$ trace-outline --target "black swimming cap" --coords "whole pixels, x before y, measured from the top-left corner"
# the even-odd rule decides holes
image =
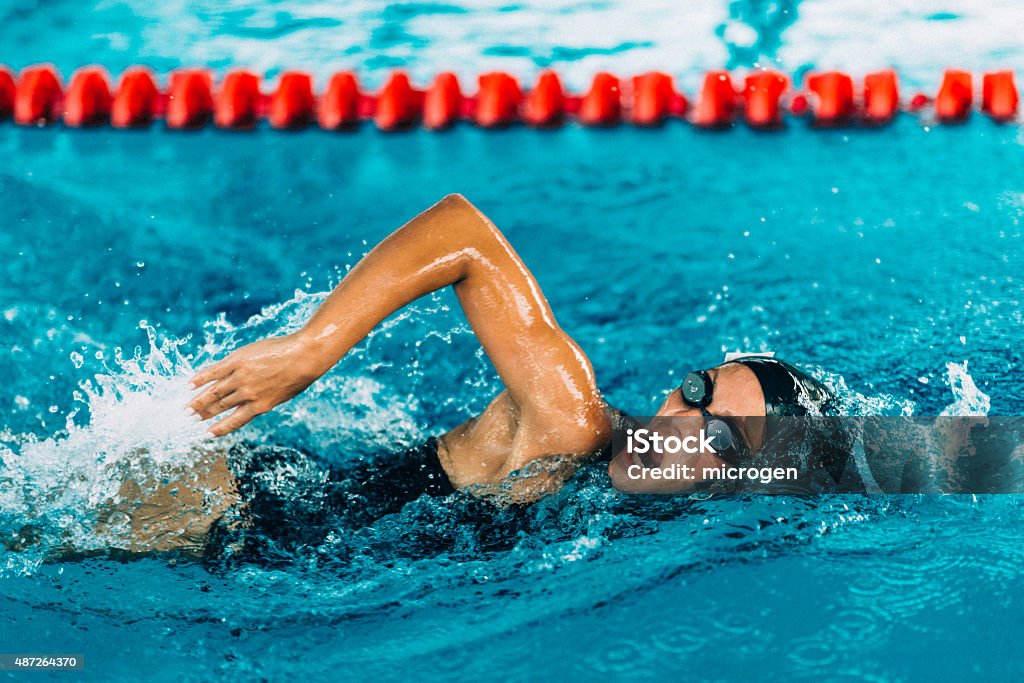
[[[765,399],[766,417],[789,416],[803,416],[808,414],[808,408],[813,407],[817,413],[824,414],[833,410],[836,400],[834,394],[820,382],[786,362],[772,357],[760,356],[751,356],[732,361],[746,366],[754,372],[761,386]]]
[[[839,417],[836,396],[824,384],[788,363],[772,357],[750,356],[730,361],[744,365],[753,371],[762,389],[765,400],[765,445],[771,444],[771,450],[788,450],[799,442],[810,448],[813,463],[810,468],[825,470],[837,484],[852,454],[852,442]],[[809,417],[805,420],[786,419]]]

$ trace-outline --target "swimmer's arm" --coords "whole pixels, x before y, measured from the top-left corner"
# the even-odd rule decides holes
[[[506,387],[521,420],[551,442],[549,452],[587,452],[607,438],[608,423],[589,361],[572,339],[559,327],[537,282],[496,226],[460,195],[450,195],[384,239],[354,267],[298,333],[250,344],[198,373],[192,380],[196,386],[211,384],[190,405],[205,420],[234,408],[233,412],[210,429],[216,435],[225,435],[301,392],[338,361],[384,319],[413,300],[452,284],[469,322]]]

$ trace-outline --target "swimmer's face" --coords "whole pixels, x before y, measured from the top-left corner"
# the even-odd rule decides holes
[[[673,493],[685,490],[692,485],[692,481],[651,476],[657,469],[661,472],[678,471],[676,466],[709,467],[715,464],[714,456],[708,453],[667,452],[665,448],[656,448],[655,443],[675,440],[678,444],[689,444],[691,450],[699,447],[705,419],[699,410],[685,404],[679,390],[675,389],[668,395],[655,416],[642,429],[633,430],[633,449],[624,448],[615,456],[609,465],[609,472],[613,485],[620,490],[633,493]],[[650,445],[645,448],[644,442]]]
[[[634,432],[633,453],[625,448],[612,459],[608,471],[614,486],[622,491],[640,493],[675,493],[690,489],[694,484],[694,479],[659,477],[651,476],[653,470],[678,473],[682,466],[694,468],[694,472],[699,472],[705,467],[718,467],[722,461],[711,452],[656,452],[650,447],[647,453],[639,453],[639,432]],[[706,407],[712,415],[731,417],[745,442],[756,446],[763,441],[763,420],[750,420],[744,418],[765,416],[764,397],[756,377],[750,369],[740,364],[731,364],[712,369],[709,373],[714,384],[714,400]],[[678,386],[668,394],[655,415],[645,426],[644,440],[650,443],[659,437],[663,440],[673,437],[696,448],[700,442],[706,421],[700,410],[685,403]]]

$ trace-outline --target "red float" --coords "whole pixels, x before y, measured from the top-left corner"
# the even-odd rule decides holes
[[[996,120],[1003,122],[1014,119],[1017,115],[1019,100],[1018,92],[1014,82],[1014,76],[1012,71],[999,71],[1001,72],[986,73],[983,77],[983,99],[982,110]]]
[[[358,124],[360,115],[359,108],[361,95],[355,75],[351,72],[340,72],[333,75],[329,82],[327,89],[320,99],[318,111],[318,122],[321,128],[332,130],[354,127]]]
[[[866,75],[864,81],[864,108],[861,116],[865,122],[877,125],[887,123],[893,119],[898,111],[899,101],[897,79],[896,73],[891,69]]]
[[[713,71],[706,74],[700,97],[697,102],[693,117],[693,121],[697,126],[718,128],[730,126],[733,122],[736,102],[736,93],[729,73],[724,71]]]
[[[632,96],[631,119],[633,123],[643,126],[655,126],[661,124],[667,116],[672,115],[680,116],[685,114],[686,101],[683,97],[682,111],[678,111],[677,99],[682,97],[675,90],[671,77],[667,74],[660,72],[649,72],[632,78]]]
[[[475,121],[477,100],[475,96],[465,95],[462,98],[459,111],[459,117],[464,120]]]
[[[74,74],[65,93],[52,65],[27,67],[18,77],[0,66],[0,120],[11,115],[21,125],[47,124],[62,116],[68,126],[101,125],[108,118],[114,127],[143,126],[164,115],[170,128],[199,128],[213,118],[220,128],[252,128],[265,116],[274,128],[302,128],[315,119],[324,130],[351,127],[371,117],[382,130],[398,130],[422,122],[427,129],[440,129],[466,118],[485,128],[508,125],[520,119],[532,127],[556,126],[572,115],[584,126],[610,126],[626,119],[638,126],[657,126],[667,118],[687,115],[691,105],[667,73],[654,71],[631,77],[624,89],[619,79],[607,72],[598,73],[582,97],[566,92],[558,74],[550,70],[542,72],[532,90],[525,97],[516,79],[504,71],[480,75],[477,95],[465,95],[454,72],[439,73],[426,92],[414,88],[405,72],[394,71],[378,95],[361,93],[354,72],[335,73],[318,100],[310,74],[286,71],[270,97],[260,92],[260,76],[246,70],[228,73],[214,98],[210,72],[192,68],[171,73],[167,92],[162,94],[151,71],[141,68],[127,69],[112,96],[106,71],[99,67],[85,67]],[[743,89],[737,92],[728,71],[707,72],[691,118],[695,126],[722,127],[732,125],[738,106],[744,106],[747,120],[755,128],[775,128],[784,124],[783,116],[812,114],[817,125],[840,125],[854,118],[864,123],[880,125],[891,121],[901,108],[896,73],[889,69],[864,76],[863,106],[858,106],[851,77],[839,71],[808,75],[805,91],[787,97],[788,78],[777,72],[756,72],[746,77]],[[919,92],[904,107],[915,112],[933,104],[937,120],[944,122],[964,121],[973,106],[972,74],[949,69],[935,98]],[[1019,112],[1019,94],[1011,70],[985,73],[981,90],[981,109],[998,121],[1013,120]]]
[[[407,128],[414,124],[419,116],[422,103],[422,94],[414,90],[406,73],[399,71],[392,73],[377,99],[374,119],[377,126],[382,130],[389,131]]]
[[[4,120],[13,114],[14,104],[16,93],[16,87],[13,75],[10,71],[0,66],[0,120]]]
[[[618,123],[621,118],[621,89],[619,79],[610,73],[600,72],[595,76],[590,90],[582,99],[577,117],[582,124],[589,126],[610,126]]]
[[[133,68],[123,73],[112,103],[110,120],[113,126],[119,128],[137,127],[149,125],[157,114],[160,96],[155,79],[149,70],[141,68]]]
[[[792,97],[789,104],[789,112],[795,116],[802,117],[808,114],[811,109],[810,104],[806,95],[801,93]]]
[[[261,94],[259,88],[260,77],[248,71],[234,71],[227,74],[217,95],[214,107],[214,120],[217,127],[237,129],[252,129],[256,124],[260,115]]]
[[[73,127],[78,127],[102,125],[109,120],[112,101],[108,77],[105,71],[99,67],[85,67],[73,74],[64,99],[64,124]]]
[[[764,129],[781,127],[783,125],[780,98],[788,87],[788,78],[776,72],[766,71],[750,75],[745,80],[744,94],[746,109],[746,120],[751,127]]]
[[[17,84],[14,105],[14,119],[18,125],[42,125],[54,122],[60,114],[62,93],[59,78],[54,68],[48,65],[25,68]]]
[[[947,70],[935,102],[935,112],[938,119],[943,122],[957,122],[965,120],[969,114],[973,97],[972,78],[969,72],[958,70]]]
[[[555,72],[549,70],[541,73],[535,86],[526,97],[523,109],[523,120],[527,125],[535,127],[552,127],[561,123],[565,113],[566,100],[564,90],[560,79]]]
[[[854,112],[853,89],[853,82],[850,76],[841,72],[834,71],[809,75],[806,80],[807,88],[815,95],[816,105],[813,110],[815,124],[824,126],[841,125],[849,121]]]
[[[668,109],[668,115],[681,118],[686,116],[690,108],[690,102],[685,95],[680,92],[675,91],[674,88],[669,98]]]
[[[172,73],[168,91],[165,119],[168,126],[175,129],[192,129],[202,127],[208,123],[213,112],[212,78],[209,72],[200,70],[185,70]]]
[[[504,72],[493,72],[479,76],[479,90],[476,100],[475,120],[478,125],[485,127],[496,127],[509,125],[517,120],[520,106],[523,99],[522,91],[516,79]]]
[[[313,80],[310,74],[302,72],[286,72],[282,74],[277,88],[271,97],[268,115],[270,125],[277,129],[303,129],[313,120],[316,101],[313,92]]]
[[[357,107],[358,117],[361,119],[373,119],[376,114],[378,97],[371,93],[361,93],[358,100]]]
[[[424,125],[427,129],[436,130],[449,127],[455,123],[461,114],[463,95],[456,75],[450,72],[444,72],[437,75],[434,81],[428,89],[424,97],[423,118]]]

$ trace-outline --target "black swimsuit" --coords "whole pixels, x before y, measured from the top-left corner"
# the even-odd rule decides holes
[[[292,561],[297,550],[322,547],[335,530],[365,528],[422,496],[443,497],[456,492],[439,460],[437,438],[430,438],[422,445],[394,454],[356,461],[341,467],[326,467],[299,450],[284,447],[241,445],[232,449],[228,461],[235,474],[242,503],[215,526],[207,544],[207,559],[268,563]],[[823,413],[828,413],[836,398],[825,386],[784,361],[762,357],[751,357],[735,360],[755,372],[766,399],[766,443],[793,438],[793,431],[780,425],[784,420],[808,415],[808,405]],[[832,477],[826,489],[839,482],[851,452],[839,432],[822,422],[839,418],[814,418],[814,428],[801,427],[799,438],[810,443],[815,456],[804,468],[812,473],[826,472]],[[466,514],[483,519],[509,514],[468,497]],[[744,466],[759,464],[760,453],[753,453]]]
[[[216,525],[207,544],[206,558],[269,561],[276,555],[287,555],[299,547],[318,547],[331,532],[340,528],[362,528],[424,495],[441,498],[455,491],[439,460],[437,438],[431,438],[419,446],[394,454],[356,462],[342,467],[325,467],[303,452],[290,448],[267,446],[235,446],[229,456],[229,464],[236,475],[238,491],[243,502]]]

